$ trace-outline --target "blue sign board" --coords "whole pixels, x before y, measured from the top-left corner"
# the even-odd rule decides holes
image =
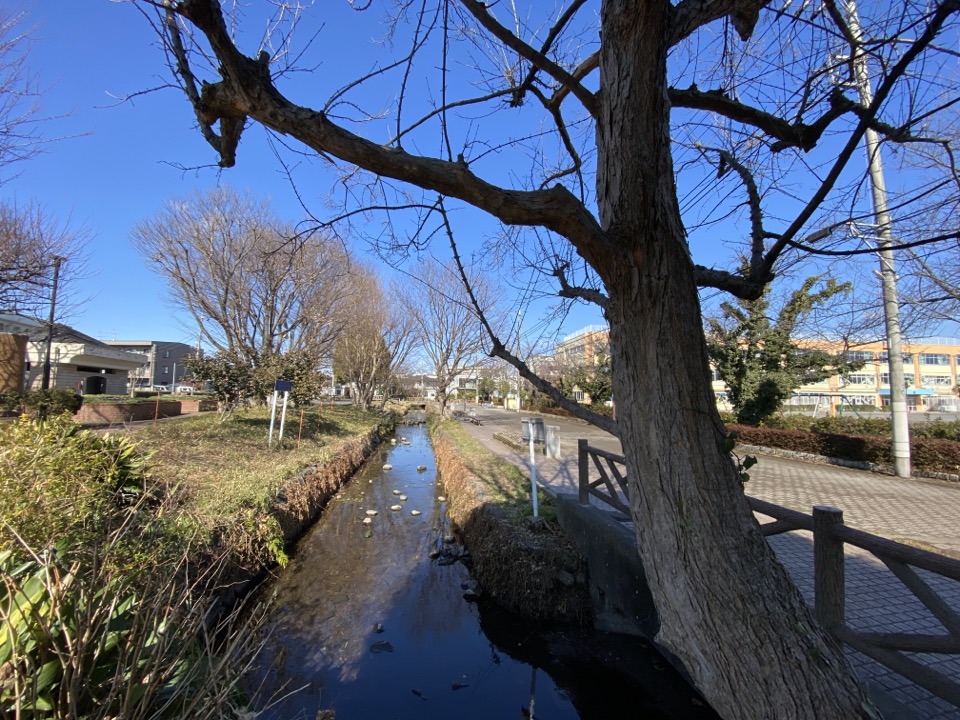
[[[275,391],[280,392],[290,392],[292,389],[292,381],[288,380],[275,380]]]

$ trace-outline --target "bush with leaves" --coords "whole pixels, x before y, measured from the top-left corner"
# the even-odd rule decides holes
[[[4,410],[12,411],[37,417],[46,417],[66,413],[73,415],[79,410],[83,402],[83,397],[70,389],[62,388],[52,388],[45,390],[31,390],[19,392],[8,393],[0,397],[0,404]]]
[[[176,531],[175,497],[149,484],[145,466],[150,457],[129,440],[85,431],[62,415],[40,422],[24,416],[0,429],[0,716],[32,720],[42,718],[216,718],[235,715],[243,699],[238,691],[236,663],[251,635],[249,627],[221,634],[205,632],[206,602],[201,590],[212,583],[219,567],[208,568],[203,578],[185,561],[192,553]],[[214,645],[214,638],[225,638],[226,645]],[[255,615],[242,622],[256,623]]]
[[[73,547],[87,546],[110,530],[127,522],[128,509],[146,492],[145,465],[148,458],[129,439],[85,431],[64,414],[40,422],[25,416],[0,428],[0,519],[14,529],[29,547],[44,548],[57,542]],[[8,536],[0,539],[0,550],[13,550]]]

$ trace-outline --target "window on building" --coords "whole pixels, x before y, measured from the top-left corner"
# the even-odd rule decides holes
[[[845,353],[846,360],[849,362],[865,362],[874,360],[874,353],[869,351],[849,351]]]
[[[902,356],[902,362],[905,364],[913,364],[913,355],[909,353],[903,353]]]
[[[949,366],[950,362],[949,355],[945,354],[927,353],[921,353],[919,357],[920,364],[927,365]]]
[[[163,351],[163,358],[170,358],[170,350],[168,349]]]
[[[925,387],[951,387],[953,383],[952,381],[952,377],[948,375],[921,375],[921,385]]]
[[[887,371],[879,374],[879,383],[882,385],[890,385],[890,375]]]
[[[715,368],[711,368],[711,382],[721,382],[722,378],[719,371]]]
[[[169,366],[165,365],[163,366],[162,367],[162,374],[166,375],[169,374]]]
[[[890,354],[886,351],[882,351],[877,353],[877,360],[883,362],[887,361]]]
[[[876,384],[874,376],[872,374],[864,373],[855,373],[845,376],[845,379],[848,385],[863,386],[873,386]]]

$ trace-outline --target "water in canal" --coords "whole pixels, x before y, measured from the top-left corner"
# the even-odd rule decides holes
[[[513,617],[490,604],[464,599],[469,570],[446,553],[436,557],[452,540],[442,487],[438,485],[431,446],[423,427],[405,427],[398,430],[396,444],[383,446],[330,504],[316,525],[299,545],[295,557],[268,591],[276,596],[268,625],[270,633],[259,667],[260,696],[275,698],[261,718],[314,720],[322,709],[335,710],[337,720],[540,718],[548,720],[630,717],[683,719],[714,718],[664,661],[637,639],[601,634],[557,633]]]

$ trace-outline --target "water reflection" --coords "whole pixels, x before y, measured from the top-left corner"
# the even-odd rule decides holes
[[[655,699],[644,707],[636,701],[650,694],[631,677],[603,666],[594,647],[580,664],[568,662],[580,643],[595,644],[596,637],[586,640],[546,634],[495,609],[464,601],[462,585],[470,576],[461,563],[443,566],[429,557],[450,533],[444,503],[440,502],[432,451],[424,429],[415,427],[397,433],[407,440],[383,447],[336,498],[298,548],[296,556],[271,589],[276,595],[269,637],[259,668],[260,696],[275,699],[262,718],[315,718],[322,708],[335,708],[337,720],[364,720],[378,718],[477,718],[536,717],[554,720],[609,716],[609,707],[630,707],[648,718],[712,717],[691,702],[691,693],[682,686],[668,709]],[[655,679],[661,686],[668,675],[676,686],[676,678],[669,672]],[[364,524],[368,509],[377,511],[370,524]],[[553,678],[564,677],[562,690]],[[603,679],[615,676],[614,687]],[[655,660],[640,660],[651,668]]]

